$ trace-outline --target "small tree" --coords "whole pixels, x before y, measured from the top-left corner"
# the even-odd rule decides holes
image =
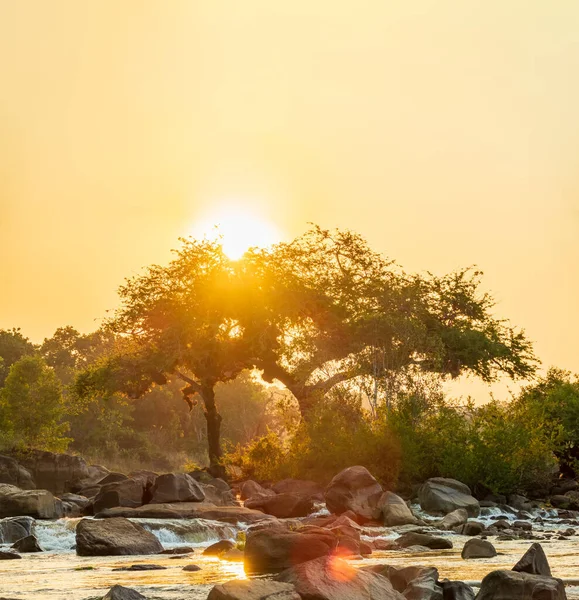
[[[34,354],[36,350],[35,346],[22,334],[19,328],[14,328],[7,330],[0,330],[0,387],[2,386],[9,372],[10,367],[24,356],[28,356]]]

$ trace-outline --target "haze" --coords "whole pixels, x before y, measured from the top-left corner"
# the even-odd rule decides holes
[[[304,231],[309,222],[358,230],[377,248],[410,270],[446,271],[475,263],[485,271],[485,283],[499,301],[498,312],[527,330],[543,363],[578,371],[579,241],[579,4],[573,1],[414,2],[291,0],[197,1],[0,1],[0,327],[18,326],[36,342],[66,323],[89,332],[116,302],[116,286],[147,263],[166,261],[178,238],[229,207],[260,216],[287,239]]]

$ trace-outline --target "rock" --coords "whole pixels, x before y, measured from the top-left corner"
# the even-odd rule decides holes
[[[264,580],[233,580],[225,583],[216,585],[209,594],[208,600],[301,600],[292,584],[282,583],[274,581]]]
[[[481,583],[480,589],[476,600],[566,600],[566,595],[564,585],[560,579],[518,572],[502,570],[496,570],[485,576]]]
[[[427,534],[423,534],[415,532],[409,532],[394,540],[400,548],[407,548],[413,546],[422,546],[431,549],[451,549],[453,546],[452,541],[446,538],[436,537]]]
[[[395,550],[400,548],[396,542],[392,540],[376,539],[371,541],[371,546],[373,550]]]
[[[380,574],[388,579],[396,591],[401,593],[408,600],[442,600],[442,588],[437,584],[439,575],[437,569],[433,567],[412,566],[399,568],[387,565],[375,565],[368,567],[362,569]]]
[[[448,514],[459,508],[465,508],[470,518],[479,516],[480,510],[479,502],[470,494],[470,489],[464,484],[453,479],[437,478],[432,478],[425,482],[420,488],[418,494],[419,502],[423,510],[436,514]]]
[[[59,497],[62,501],[74,504],[78,506],[82,510],[86,508],[90,504],[90,500],[84,496],[72,493],[67,493]]]
[[[290,493],[308,497],[317,500],[323,501],[324,497],[324,487],[320,484],[313,481],[294,479],[285,479],[276,483],[272,486],[272,490],[277,494],[283,494]]]
[[[558,508],[565,509],[569,509],[574,510],[574,503],[573,499],[565,495],[555,495],[550,497],[550,502],[553,507]]]
[[[8,517],[0,521],[0,543],[13,543],[22,538],[31,534],[34,523],[34,519],[30,517]]]
[[[551,572],[548,560],[540,543],[533,543],[513,568],[512,570],[518,572],[524,572],[537,575],[551,576]]]
[[[203,552],[203,555],[214,556],[219,556],[230,550],[235,547],[235,543],[230,540],[221,540],[206,548]]]
[[[476,521],[467,521],[460,529],[460,534],[468,536],[474,536],[479,535],[483,532],[485,528],[484,524]]]
[[[377,503],[377,509],[381,512],[384,525],[390,527],[411,524],[415,524],[417,520],[404,500],[393,492],[387,491],[382,494]]]
[[[154,483],[159,474],[152,471],[144,470],[134,470],[136,471],[131,471],[128,475],[129,478],[137,480],[142,482],[144,487],[151,487]]]
[[[276,573],[297,564],[330,554],[337,547],[337,539],[331,532],[323,530],[312,533],[307,532],[303,533],[286,531],[281,529],[262,529],[248,533],[246,538],[244,563],[246,573],[253,574]]]
[[[283,493],[272,496],[255,496],[244,503],[247,508],[260,510],[265,513],[280,518],[292,518],[308,516],[313,510],[313,501],[310,497],[287,493]]]
[[[127,475],[119,472],[110,472],[105,475],[106,476],[96,483],[101,486],[106,485],[113,483],[117,483],[131,479]]]
[[[95,498],[93,504],[93,510],[95,514],[107,508],[119,507],[137,507],[143,505],[143,500],[144,488],[142,482],[132,479],[127,478],[120,481],[112,482],[102,485],[99,492]]]
[[[21,559],[21,556],[15,553],[15,552],[0,550],[0,560],[4,560]]]
[[[40,546],[37,539],[35,535],[28,535],[16,541],[10,548],[16,551],[23,553],[28,553],[43,552],[43,550]]]
[[[77,493],[84,488],[95,486],[100,481],[110,473],[108,469],[99,465],[91,465],[87,467],[87,472],[86,476],[76,479],[69,484],[69,491],[73,493]]]
[[[145,596],[142,595],[135,590],[121,586],[122,585],[114,585],[102,599],[103,600],[146,600]]]
[[[524,496],[516,494],[512,494],[508,497],[507,504],[517,510],[523,510],[528,511],[532,510],[532,505],[530,501]]]
[[[0,517],[25,516],[30,516],[39,519],[52,519],[58,517],[58,508],[56,500],[51,492],[44,490],[21,490],[17,487],[5,484],[0,484]]]
[[[168,568],[160,565],[150,564],[136,564],[126,567],[120,567],[112,569],[113,572],[120,571],[142,571],[161,570],[165,570]]]
[[[233,562],[244,562],[244,552],[237,548],[233,548],[220,556],[221,559],[226,561]]]
[[[76,530],[76,553],[80,556],[104,556],[157,554],[163,551],[163,547],[155,536],[140,525],[123,518],[115,518],[104,520],[82,519],[78,524]]]
[[[184,571],[191,572],[195,572],[201,570],[201,567],[197,566],[199,565],[192,564],[190,565],[188,565],[184,566],[182,570]]]
[[[448,581],[444,580],[439,584],[442,586],[443,596],[443,600],[475,600],[475,595],[473,589],[465,583],[460,581]]]
[[[179,502],[200,502],[204,500],[205,496],[202,489],[195,479],[186,474],[181,473],[177,474],[172,473],[169,473],[158,476],[151,490],[152,495],[151,500],[151,504]]]
[[[350,510],[358,516],[368,520],[380,517],[380,511],[376,508],[383,491],[381,486],[365,467],[359,466],[354,466],[343,470],[332,479],[325,492],[325,499],[328,510],[338,515]]]
[[[438,524],[438,528],[444,530],[450,530],[454,528],[465,524],[468,520],[468,514],[465,508],[460,508],[446,515],[442,521]]]
[[[160,554],[169,555],[183,555],[193,553],[195,552],[195,548],[191,546],[182,546],[174,548],[168,549],[163,550]]]
[[[252,480],[245,481],[239,486],[240,496],[242,500],[246,500],[255,496],[271,496],[276,495],[274,491],[263,487],[258,483]]]
[[[497,555],[496,549],[494,547],[489,541],[476,538],[467,541],[464,546],[462,551],[461,556],[464,559],[491,558]]]
[[[298,564],[286,570],[276,577],[277,581],[293,584],[301,600],[361,600],[365,599],[378,600],[404,600],[404,596],[394,590],[390,581],[381,575],[370,571],[352,568],[347,562],[335,557],[323,557]]]
[[[30,472],[13,458],[4,455],[0,455],[0,483],[10,484],[21,489],[35,489],[36,485]]]
[[[233,491],[228,486],[226,490],[218,485],[199,483],[204,495],[205,501],[209,502],[218,506],[234,506],[238,505]],[[212,481],[217,482],[222,481],[222,480],[216,478]]]
[[[556,486],[552,490],[552,495],[563,495],[570,491],[579,490],[579,481],[574,480],[570,479],[560,480]]]

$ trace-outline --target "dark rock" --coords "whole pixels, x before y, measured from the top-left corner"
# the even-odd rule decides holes
[[[151,499],[151,504],[178,502],[200,502],[204,500],[205,496],[201,486],[193,478],[186,474],[181,473],[177,474],[172,473],[169,473],[158,476],[151,490],[152,494]]]
[[[325,492],[325,499],[328,510],[333,513],[340,514],[350,510],[360,517],[369,520],[378,518],[381,511],[376,507],[383,492],[381,486],[365,467],[359,466],[354,466],[343,470],[332,479]]]
[[[439,584],[442,586],[443,594],[443,600],[475,600],[475,595],[473,589],[465,583],[460,581],[448,581],[444,580]]]
[[[260,510],[265,513],[280,518],[290,518],[303,517],[309,515],[313,510],[313,502],[311,497],[302,496],[295,494],[284,493],[271,496],[255,496],[249,499],[245,503],[246,508]]]
[[[448,514],[459,508],[465,508],[470,518],[480,515],[480,506],[478,501],[472,496],[468,487],[460,482],[452,479],[438,478],[432,478],[425,482],[420,488],[418,493],[418,497],[422,510],[436,514]]]
[[[100,480],[96,483],[101,486],[107,485],[113,483],[117,483],[131,479],[126,475],[119,472],[109,472]]]
[[[37,539],[35,535],[29,535],[16,541],[10,548],[21,553],[30,553],[43,552],[43,550],[40,546]]]
[[[523,510],[528,511],[532,510],[532,505],[530,501],[524,496],[516,494],[511,494],[508,498],[507,504],[513,508],[517,510]]]
[[[473,536],[480,535],[484,530],[484,524],[476,521],[467,521],[462,527],[460,531],[461,535]]]
[[[521,529],[527,531],[531,531],[532,529],[532,525],[530,522],[526,521],[522,521],[518,520],[513,523],[513,527],[517,529]]]
[[[122,585],[114,585],[102,599],[103,600],[147,600],[146,598],[135,590],[121,586]]]
[[[182,555],[194,553],[196,548],[188,546],[182,546],[176,548],[166,549],[159,553],[161,554],[170,555]]]
[[[30,517],[8,517],[0,521],[0,543],[13,543],[22,538],[31,534],[34,523],[34,519]]]
[[[462,551],[461,556],[464,559],[491,558],[497,555],[496,549],[494,547],[489,541],[476,538],[467,541],[464,546]]]
[[[233,506],[238,505],[233,491],[228,486],[226,490],[219,485],[199,483],[204,495],[205,501],[216,505],[217,506]],[[211,480],[214,482],[219,482],[223,480],[217,479]]]
[[[90,501],[87,497],[80,495],[71,493],[67,493],[60,496],[60,499],[64,502],[75,504],[80,510],[84,510],[90,503]]]
[[[551,570],[546,556],[542,547],[539,543],[533,543],[530,547],[513,568],[513,571],[520,572],[524,572],[537,575],[551,576]]]
[[[444,530],[450,530],[456,527],[464,525],[468,520],[468,513],[465,508],[460,508],[446,515],[440,523],[438,524],[438,528]]]
[[[201,570],[201,566],[200,568],[199,566],[194,564],[190,564],[183,567],[183,571],[191,572],[195,572]]]
[[[295,590],[295,587],[291,584],[282,583],[268,580],[233,580],[225,583],[216,585],[209,594],[208,600],[300,600],[300,597]]]
[[[313,481],[294,479],[284,479],[274,484],[271,489],[277,494],[284,494],[288,493],[292,494],[296,494],[318,500],[323,501],[324,497],[324,487],[320,484]]]
[[[163,547],[155,536],[140,525],[123,518],[102,520],[82,519],[78,524],[76,530],[76,553],[81,556],[144,555],[157,554],[163,551]]]
[[[409,532],[394,540],[400,548],[407,548],[413,546],[422,546],[431,549],[451,549],[453,545],[450,539],[432,536],[415,532]]]
[[[203,552],[203,555],[214,556],[219,556],[230,550],[235,547],[235,543],[230,540],[221,540],[206,548]]]
[[[394,589],[402,594],[408,600],[442,600],[442,589],[438,584],[438,579],[439,575],[437,569],[433,567],[414,566],[404,567],[397,567],[386,565],[374,565],[363,569],[377,573],[387,578],[391,583]]]
[[[399,496],[389,491],[382,494],[377,503],[377,509],[382,513],[383,522],[386,527],[390,527],[411,524],[415,524],[417,520],[404,500]]]
[[[0,560],[4,560],[21,559],[21,556],[15,553],[15,552],[0,550]]]
[[[476,600],[566,600],[566,596],[564,584],[560,579],[518,572],[502,570],[497,570],[486,575],[482,581],[480,590]]]
[[[247,536],[245,547],[245,571],[249,574],[274,573],[279,572],[296,564],[330,554],[336,548],[337,542],[336,537],[331,532],[323,530],[313,533],[290,532],[277,529],[264,529],[250,532]]]
[[[56,500],[51,492],[44,490],[21,490],[13,486],[5,484],[0,484],[0,517],[25,516],[30,516],[39,519],[52,519],[58,517],[58,509]]]
[[[6,456],[0,455],[0,483],[10,484],[21,489],[35,489],[36,485],[30,472],[13,458]]]
[[[258,483],[252,480],[245,481],[239,486],[240,496],[242,500],[246,500],[255,496],[271,496],[276,495],[274,491],[263,487]]]
[[[112,482],[102,485],[99,492],[93,502],[93,510],[95,514],[107,508],[120,507],[137,507],[143,504],[144,487],[141,481],[126,478],[120,481]]]
[[[129,473],[128,477],[142,482],[143,486],[146,488],[152,486],[158,476],[158,474],[152,471],[144,470],[136,470]]]
[[[121,567],[112,569],[113,572],[118,571],[142,571],[161,570],[165,570],[168,568],[160,565],[150,564],[136,564],[126,567]]]

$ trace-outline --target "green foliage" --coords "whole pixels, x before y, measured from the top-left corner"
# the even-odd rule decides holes
[[[63,435],[68,431],[68,424],[63,422],[65,406],[63,400],[60,383],[53,370],[38,356],[25,356],[11,366],[0,394],[0,420],[5,438],[4,443],[13,446],[55,451],[65,450],[71,441]]]
[[[2,387],[12,365],[23,357],[34,354],[36,350],[35,346],[30,342],[28,338],[24,337],[19,328],[14,328],[9,330],[0,330],[0,387]]]

